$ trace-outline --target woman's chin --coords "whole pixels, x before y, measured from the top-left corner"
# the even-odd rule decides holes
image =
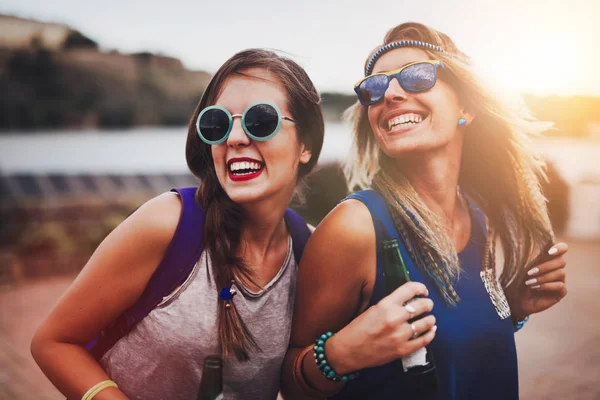
[[[447,146],[448,142],[425,137],[404,137],[391,141],[379,146],[388,157],[395,159],[405,157],[420,156],[437,151]]]
[[[264,197],[263,193],[255,188],[235,188],[237,189],[227,191],[229,198],[234,202],[240,205],[253,203],[260,202]]]
[[[394,159],[406,157],[411,157],[428,151],[435,147],[425,144],[416,142],[418,143],[407,143],[397,144],[393,146],[388,146],[383,149],[384,153],[389,157]]]

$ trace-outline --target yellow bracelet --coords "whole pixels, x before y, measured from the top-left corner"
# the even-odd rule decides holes
[[[81,400],[91,400],[101,391],[109,387],[113,387],[118,388],[117,384],[114,381],[110,380],[106,380],[98,383],[89,389],[84,395]]]

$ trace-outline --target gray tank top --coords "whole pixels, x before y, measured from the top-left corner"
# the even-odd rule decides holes
[[[184,284],[165,299],[140,322],[129,334],[118,341],[99,362],[123,392],[131,399],[178,399],[195,400],[201,380],[204,359],[207,355],[220,354],[217,327],[218,290],[214,283],[213,268],[206,251],[204,251]],[[249,362],[239,362],[236,358],[224,361],[224,399],[276,399],[279,391],[280,371],[290,337],[297,267],[293,254],[291,237],[289,237],[287,255],[277,275],[260,292],[253,292],[242,286],[233,286],[240,292],[233,300],[243,320],[256,339],[262,351],[251,351]]]

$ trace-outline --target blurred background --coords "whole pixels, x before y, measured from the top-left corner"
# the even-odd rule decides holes
[[[600,80],[597,71],[600,43],[600,3],[594,0],[548,1],[535,0],[402,2],[387,0],[355,7],[347,2],[307,0],[293,4],[272,0],[213,2],[173,0],[88,3],[71,0],[48,2],[29,0],[3,0],[0,13],[0,399],[61,399],[60,395],[46,379],[29,356],[29,342],[36,327],[105,236],[138,205],[169,188],[198,184],[185,165],[184,148],[188,120],[213,72],[235,52],[252,46],[283,50],[304,66],[320,91],[327,120],[324,149],[316,172],[308,179],[306,203],[294,206],[314,225],[347,193],[339,165],[351,145],[351,131],[340,115],[354,100],[352,86],[362,75],[363,60],[391,26],[407,21],[423,22],[450,35],[464,52],[472,56],[483,75],[501,92],[518,92],[536,118],[554,122],[556,127],[533,142],[548,162],[549,182],[543,186],[558,237],[572,247],[567,256],[570,293],[564,301],[547,312],[535,316],[517,336],[521,397],[525,399],[600,399],[600,328],[596,318],[600,310],[594,299],[600,292]]]

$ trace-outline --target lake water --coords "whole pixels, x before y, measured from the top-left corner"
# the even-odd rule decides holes
[[[0,173],[7,174],[27,173],[32,174],[58,173],[69,174],[91,173],[95,174],[186,173],[185,152],[186,127],[159,128],[155,127],[138,127],[130,130],[101,131],[97,130],[79,131],[42,131],[35,133],[0,134]],[[579,182],[589,182],[600,183],[600,142],[568,139],[540,139],[534,143],[546,157],[555,164],[563,177],[572,184]],[[324,145],[319,163],[345,159],[351,144],[351,135],[349,126],[339,123],[327,123]]]
[[[185,151],[186,127],[163,128],[139,127],[128,130],[106,131],[71,131],[0,134],[0,175],[27,174],[41,175],[50,174],[124,174],[186,174]],[[600,142],[561,138],[557,139],[539,139],[534,142],[541,153],[554,164],[562,177],[570,186],[570,201],[568,229],[568,235],[586,238],[600,238]],[[352,143],[350,128],[346,125],[338,123],[328,123],[320,163],[344,160]]]
[[[151,127],[139,127],[130,130],[110,131],[74,131],[46,132],[0,135],[0,172],[5,174],[28,173],[42,174],[47,173],[93,173],[130,174],[149,173],[184,173],[188,171],[185,158],[186,127],[159,128]],[[343,124],[328,124],[320,161],[323,162],[343,159],[351,144],[349,129]]]

